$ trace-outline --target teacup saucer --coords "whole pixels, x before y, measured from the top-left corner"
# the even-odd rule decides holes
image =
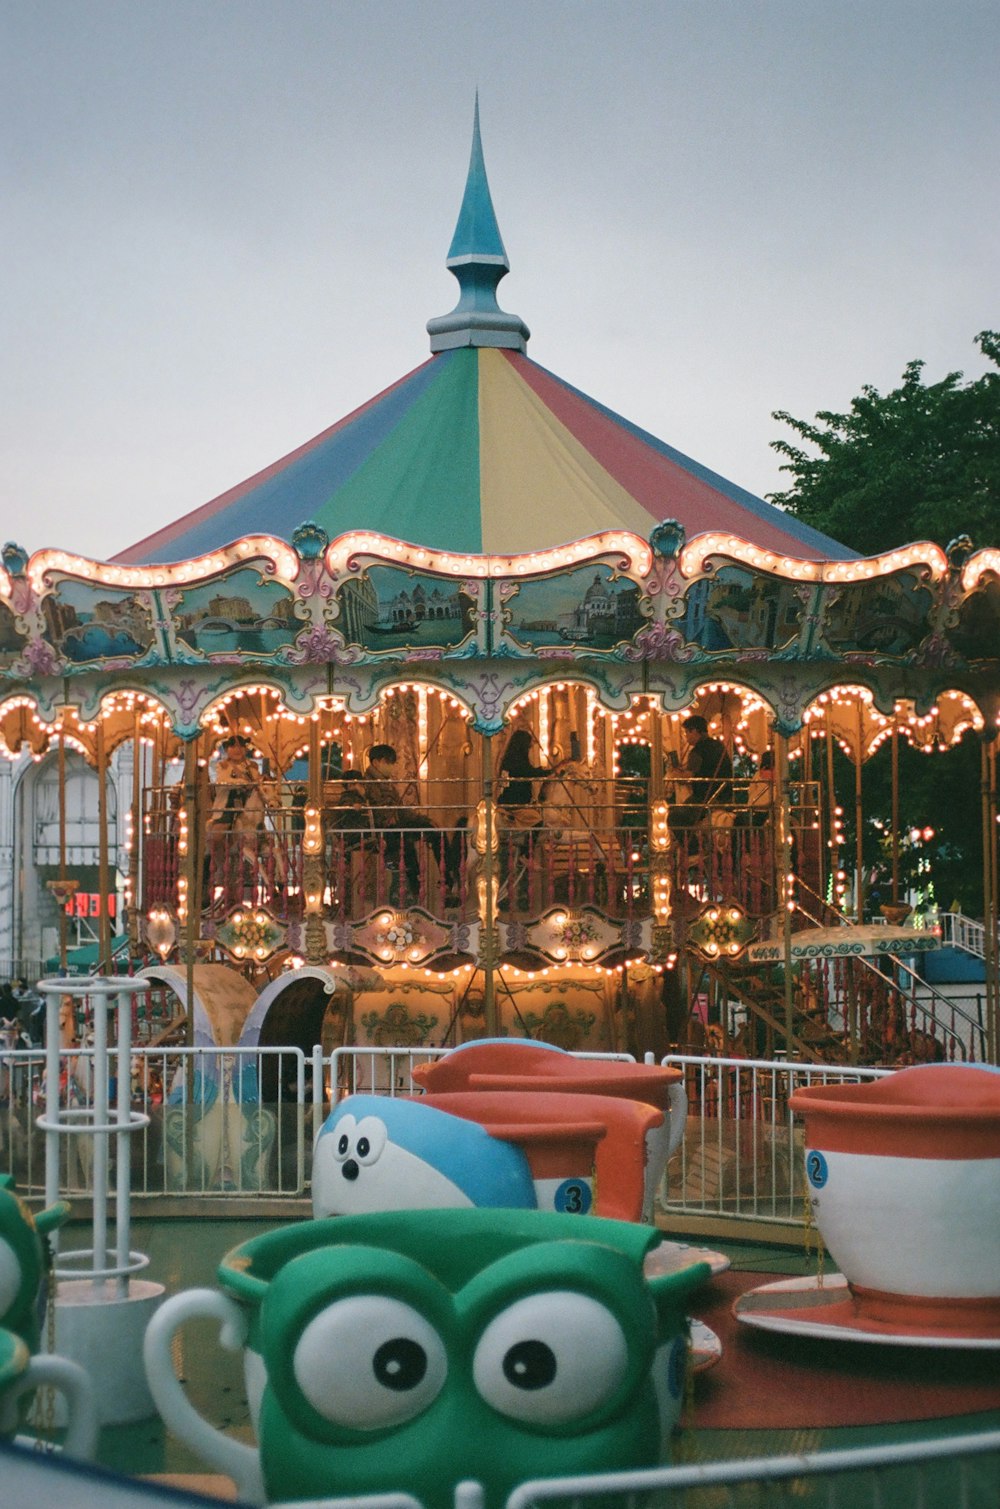
[[[691,1351],[691,1364],[695,1372],[701,1372],[711,1367],[721,1359],[723,1349],[721,1341],[717,1334],[701,1321],[692,1318],[689,1322],[689,1331]]]
[[[733,1314],[737,1320],[755,1328],[790,1335],[892,1345],[976,1349],[1000,1349],[1000,1335],[984,1336],[949,1334],[916,1326],[904,1327],[874,1320],[860,1313],[843,1274],[829,1273],[820,1280],[817,1276],[783,1279],[746,1292],[733,1303]]]
[[[647,1276],[660,1276],[681,1271],[701,1262],[708,1263],[714,1277],[730,1268],[730,1259],[719,1252],[673,1241],[664,1241],[645,1256],[643,1268]]]

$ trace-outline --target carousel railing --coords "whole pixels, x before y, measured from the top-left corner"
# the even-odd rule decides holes
[[[852,1044],[863,1062],[903,1064],[938,1060],[983,1061],[987,1054],[987,1034],[981,1012],[974,1014],[958,1000],[939,991],[906,957],[877,961],[864,955],[847,955],[801,967],[797,994],[808,1012],[840,1034],[846,1049]],[[796,918],[807,925],[850,928],[854,923],[844,913],[799,883],[795,892]]]
[[[623,920],[648,917],[652,912],[650,809],[628,782],[565,774],[536,783],[535,801],[517,808],[505,802],[502,787],[493,809],[498,912],[502,916],[537,916],[553,905],[592,906]],[[466,782],[435,781],[391,811],[368,804],[363,780],[345,777],[324,783],[318,810],[322,831],[321,866],[324,914],[341,922],[360,920],[379,907],[419,906],[440,917],[473,917],[484,860],[476,830],[480,804]],[[689,802],[669,800],[672,878],[680,906],[695,907],[707,901],[735,900],[752,916],[766,916],[780,907],[774,810],[751,805],[752,781],[729,781],[724,798],[710,801],[694,817]],[[263,807],[249,826],[228,826],[209,815],[200,834],[186,837],[199,855],[197,879],[203,913],[214,922],[241,904],[265,905],[279,920],[295,920],[304,913],[305,790],[264,782]],[[175,805],[164,790],[146,792],[142,861],[143,909],[174,904],[184,871]],[[792,787],[791,827],[795,862],[817,881],[819,813],[813,788],[802,783]]]
[[[757,805],[756,781],[735,779],[726,782],[723,793],[695,806],[692,820],[692,802],[680,799],[668,803],[668,824],[671,831],[671,859],[674,896],[681,909],[691,911],[709,902],[736,901],[750,916],[765,917],[779,912],[782,902],[779,881],[783,855],[778,839],[778,817],[774,804]],[[790,787],[789,825],[792,872],[811,884],[822,885],[819,792],[817,784],[797,782]]]

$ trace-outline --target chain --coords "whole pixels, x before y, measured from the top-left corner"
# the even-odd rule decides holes
[[[52,1453],[55,1449],[55,1390],[50,1383],[37,1391],[32,1409],[36,1432],[34,1450],[43,1453]],[[56,1284],[53,1256],[47,1236],[43,1239],[46,1297],[46,1350],[51,1355],[55,1353],[55,1324]]]
[[[815,1251],[816,1274],[817,1285],[821,1290],[824,1286],[825,1246],[813,1219],[813,1212],[808,1183],[803,1187],[803,1217],[804,1221],[803,1236],[807,1268]]]

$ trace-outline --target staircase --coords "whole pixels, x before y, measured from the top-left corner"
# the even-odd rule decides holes
[[[783,973],[770,967],[719,963],[704,966],[725,995],[746,1007],[751,1023],[766,1028],[769,1044],[776,1044],[800,1061],[820,1063],[851,1062],[887,1065],[938,1060],[975,1060],[984,1052],[982,1024],[925,980],[903,959],[878,961],[864,955],[794,966],[791,1034],[787,1030]],[[800,883],[795,922],[799,927],[852,927],[851,920]],[[986,935],[983,925],[956,914],[945,914],[945,940],[981,958]],[[749,1052],[760,1042],[758,1032],[751,1030]]]
[[[942,944],[956,949],[981,961],[985,960],[985,943],[986,931],[984,923],[975,920],[960,913],[946,912],[939,915],[942,932]],[[1000,937],[998,937],[998,949],[1000,949]]]

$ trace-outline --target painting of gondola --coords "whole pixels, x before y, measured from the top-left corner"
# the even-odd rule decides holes
[[[593,565],[523,582],[504,607],[505,634],[521,648],[528,650],[551,646],[570,646],[593,650],[606,650],[631,639],[644,622],[640,607],[640,587],[628,578],[618,576],[608,565]]]
[[[172,607],[174,634],[179,646],[208,658],[238,655],[274,655],[292,645],[302,625],[294,613],[294,597],[286,586],[264,579],[254,568],[240,568],[206,584],[186,589]]]
[[[913,571],[902,571],[885,577],[877,584],[857,583],[829,589],[821,618],[823,642],[833,654],[872,653],[898,656],[913,652],[927,632],[927,618],[932,600],[931,594]]]
[[[369,566],[360,577],[342,583],[336,594],[338,610],[336,625],[348,643],[359,644],[370,652],[424,647],[457,648],[475,632],[476,615],[473,599],[453,580],[377,564]]]
[[[60,581],[57,592],[45,598],[42,605],[45,624],[45,636],[54,651],[75,665],[138,658],[146,654],[154,642],[150,595],[146,592],[133,592],[66,578]]]

